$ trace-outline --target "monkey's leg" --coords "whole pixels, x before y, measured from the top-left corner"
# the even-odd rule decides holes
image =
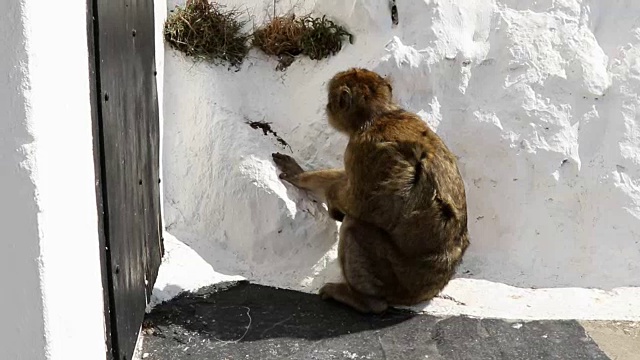
[[[344,221],[340,233],[339,256],[345,283],[327,283],[319,291],[323,299],[331,298],[364,313],[382,313],[389,307],[386,298],[389,292],[397,282],[394,276],[393,271],[386,256],[394,257],[392,246],[388,234],[380,229],[347,216]]]
[[[385,311],[389,307],[385,301],[376,299],[371,299],[363,296],[355,291],[346,283],[327,283],[320,289],[319,294],[323,300],[332,299],[351,307],[360,312],[365,313],[372,313],[379,314]]]

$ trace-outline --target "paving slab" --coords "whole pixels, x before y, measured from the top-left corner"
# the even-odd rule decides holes
[[[612,360],[640,360],[640,323],[628,321],[580,321],[587,333]]]
[[[364,315],[333,301],[323,301],[316,295],[241,282],[203,288],[193,293],[185,293],[154,308],[146,317],[143,326],[142,357],[149,360],[218,359],[431,359],[477,360],[490,359],[610,359],[577,321],[538,321],[518,322],[493,319],[480,319],[461,316],[441,318],[393,308],[383,315]]]

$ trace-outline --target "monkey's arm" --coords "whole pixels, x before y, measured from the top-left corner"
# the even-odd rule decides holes
[[[338,221],[342,221],[345,215],[344,211],[334,205],[334,201],[329,201],[327,194],[334,189],[338,189],[345,188],[348,183],[346,173],[343,169],[333,169],[309,171],[304,171],[297,163],[294,159],[287,155],[277,153],[272,155],[275,163],[282,172],[279,177],[284,180],[299,188],[313,192],[319,198],[326,203],[331,217]]]
[[[346,185],[347,179],[345,171],[341,169],[328,169],[324,170],[306,171],[296,176],[294,180],[297,187],[309,190],[324,198],[327,191],[334,186],[342,186]]]
[[[341,201],[336,197],[344,194],[340,190],[346,188],[348,181],[345,171],[341,169],[329,169],[327,170],[320,170],[304,172],[298,175],[294,181],[297,187],[309,190],[326,203],[330,216],[337,221],[343,221],[344,217],[346,213],[344,209],[341,205]]]
[[[344,170],[340,169],[333,169],[306,171],[290,156],[278,153],[272,154],[275,163],[281,171],[280,178],[290,183],[299,188],[311,191],[324,198],[327,189],[335,183],[346,183],[346,174]]]

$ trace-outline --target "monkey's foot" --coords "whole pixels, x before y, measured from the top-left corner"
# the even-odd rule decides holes
[[[298,175],[304,172],[303,168],[290,156],[284,154],[278,153],[273,153],[272,157],[276,165],[281,172],[279,176],[280,179],[289,180],[293,179]]]
[[[383,300],[365,296],[355,292],[345,283],[327,283],[319,290],[319,294],[323,300],[332,299],[347,305],[363,313],[370,313],[379,314],[387,310],[388,306],[387,302]]]

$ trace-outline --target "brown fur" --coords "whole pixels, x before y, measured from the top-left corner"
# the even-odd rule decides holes
[[[465,188],[454,156],[439,137],[416,115],[400,108],[392,99],[392,88],[388,81],[374,72],[363,69],[352,69],[336,74],[328,84],[327,114],[332,127],[349,136],[349,142],[344,155],[344,169],[305,171],[289,155],[273,154],[274,160],[282,172],[280,177],[298,187],[312,191],[325,200],[332,217],[343,221],[340,232],[339,257],[345,283],[327,283],[320,291],[323,298],[332,298],[363,312],[381,313],[390,305],[411,305],[431,299],[438,294],[451,279],[469,244]]]

